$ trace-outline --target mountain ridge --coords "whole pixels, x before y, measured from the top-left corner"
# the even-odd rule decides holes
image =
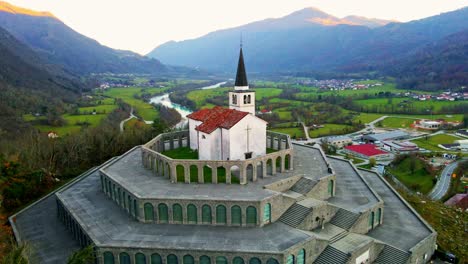
[[[6,12],[14,14],[20,14],[32,16],[47,17],[51,17],[56,19],[59,20],[58,18],[51,13],[47,11],[37,11],[29,9],[16,6],[4,1],[0,1],[0,11]]]

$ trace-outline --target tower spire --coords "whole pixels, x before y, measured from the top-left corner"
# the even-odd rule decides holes
[[[248,87],[248,84],[246,72],[244,62],[242,47],[242,37],[241,35],[240,52],[236,76],[235,87]]]

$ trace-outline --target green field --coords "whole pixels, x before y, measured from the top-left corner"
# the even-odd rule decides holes
[[[383,114],[379,114],[365,113],[360,113],[360,114],[355,116],[353,119],[354,122],[359,122],[359,121],[363,124],[367,124],[383,116]]]
[[[344,131],[344,129],[351,129],[352,127],[347,125],[337,124],[324,124],[324,127],[313,130],[309,130],[309,135],[311,138],[315,138],[325,136],[333,135],[337,135],[349,133],[349,132]]]
[[[290,137],[294,139],[298,139],[300,138],[304,139],[306,138],[304,132],[304,130],[302,126],[298,127],[280,128],[275,128],[269,129],[276,132],[287,134],[291,136]]]
[[[372,99],[356,100],[355,103],[363,107],[363,111],[370,112],[376,111],[381,112],[392,112],[406,107],[409,109],[413,109],[417,111],[425,111],[429,112],[431,108],[433,112],[437,112],[442,110],[442,107],[458,105],[464,105],[468,107],[468,101],[458,101],[454,102],[444,101],[437,101],[433,100],[427,101],[417,101],[411,98],[374,98]]]
[[[140,99],[135,98],[135,96],[140,96],[144,93],[154,94],[161,93],[169,88],[153,88],[131,87],[126,88],[113,88],[107,89],[104,93],[104,95],[109,97],[122,99],[125,102],[133,107],[137,115],[141,116],[144,120],[151,121],[158,117],[158,112],[151,104],[147,103]]]
[[[437,134],[439,135],[429,136],[428,135],[427,139],[425,138],[416,139],[411,141],[415,143],[421,148],[423,148],[432,151],[444,151],[444,149],[439,148],[438,145],[441,144],[450,144],[454,143],[455,139],[456,140],[462,139],[461,138],[450,135],[444,134]]]
[[[96,111],[98,113],[106,114],[110,113],[118,107],[119,106],[112,104],[113,105],[109,105],[105,104],[106,105],[100,105],[85,107],[80,107],[79,109],[79,113],[82,114],[88,114],[94,112],[92,111]]]
[[[434,185],[433,180],[432,182],[432,177],[425,169],[424,161],[420,160],[421,159],[416,158],[414,172],[411,172],[410,161],[411,158],[408,157],[395,167],[389,169],[389,172],[395,176],[400,181],[406,186],[410,189],[426,194],[430,192]]]

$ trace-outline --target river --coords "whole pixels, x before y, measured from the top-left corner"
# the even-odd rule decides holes
[[[188,115],[193,112],[192,111],[192,110],[182,105],[175,103],[172,102],[169,97],[169,93],[165,93],[165,94],[153,97],[150,99],[150,103],[153,104],[160,104],[169,108],[172,108],[176,110],[180,114],[182,118],[180,122],[175,125],[175,128],[183,128],[187,125],[188,121],[186,117]],[[221,82],[216,84],[199,88],[198,89],[206,90],[209,89],[219,88],[220,86],[225,84],[227,82]]]

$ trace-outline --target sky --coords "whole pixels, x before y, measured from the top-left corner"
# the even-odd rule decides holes
[[[118,49],[130,50],[144,55],[159,45],[172,40],[177,41],[199,37],[216,30],[233,27],[264,19],[281,17],[306,7],[315,7],[325,12],[340,18],[349,15],[358,15],[372,18],[389,19],[404,22],[418,19],[457,9],[468,6],[468,0],[130,0],[5,0],[14,5],[40,11],[49,11],[69,26],[80,33],[92,38],[107,46]]]

